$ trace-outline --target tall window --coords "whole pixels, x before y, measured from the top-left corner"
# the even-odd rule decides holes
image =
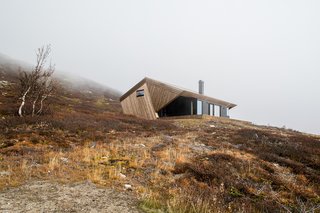
[[[228,108],[224,107],[221,107],[221,117],[229,117],[228,112]]]
[[[203,105],[202,101],[199,101],[198,99],[197,104],[197,115],[202,115],[202,103]]]
[[[209,115],[212,116],[214,115],[214,105],[210,104],[209,107]]]
[[[216,105],[214,105],[214,116],[220,117],[220,106]]]

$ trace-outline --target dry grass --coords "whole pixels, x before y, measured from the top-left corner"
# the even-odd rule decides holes
[[[1,109],[0,114],[5,118],[0,120],[0,189],[16,186],[35,179],[73,182],[89,180],[102,186],[113,187],[123,191],[124,184],[131,184],[133,191],[141,200],[141,208],[148,212],[269,212],[292,211],[299,212],[316,211],[320,204],[320,138],[285,129],[256,126],[246,122],[215,118],[147,121],[119,114],[119,102],[109,102],[107,98],[100,95],[90,96],[75,92],[60,91],[60,95],[53,100],[51,108],[45,116],[34,118],[20,118],[13,116],[12,107],[17,104],[10,96],[0,97],[2,103],[7,103],[7,107]]]
[[[208,212],[235,211],[246,212],[250,211],[271,212],[288,209],[293,210],[301,208],[308,209],[316,208],[319,204],[319,183],[314,181],[320,176],[316,165],[318,160],[317,138],[304,137],[296,133],[291,133],[282,138],[276,134],[269,135],[266,129],[261,132],[255,130],[231,128],[226,131],[226,123],[223,128],[217,127],[213,128],[209,126],[211,120],[188,120],[184,128],[188,129],[188,133],[177,127],[168,130],[164,127],[164,132],[172,132],[171,136],[165,135],[158,131],[141,130],[136,127],[120,132],[120,129],[92,130],[87,130],[87,138],[80,131],[77,135],[72,130],[54,129],[63,139],[62,143],[56,142],[52,132],[47,132],[50,125],[29,124],[17,125],[17,131],[21,133],[15,136],[15,145],[2,148],[0,157],[1,163],[0,171],[5,172],[0,177],[0,188],[16,186],[32,179],[58,180],[64,182],[75,182],[85,180],[90,180],[99,185],[110,186],[123,190],[124,184],[128,183],[133,186],[134,191],[141,200],[141,208],[148,212],[158,211],[173,212]],[[280,141],[285,141],[288,145],[288,150],[294,145],[299,137],[299,147],[304,143],[312,143],[313,149],[309,149],[309,144],[304,145],[300,150],[310,155],[302,157],[295,152],[290,152],[285,157],[278,154],[278,150],[272,147]],[[32,138],[23,132],[32,129]],[[10,140],[11,134],[2,136]],[[99,134],[100,140],[91,140],[98,137],[94,134]],[[239,146],[240,142],[246,145]],[[179,124],[184,121],[178,120]],[[125,118],[121,118],[123,123]],[[259,134],[257,139],[255,134]]]

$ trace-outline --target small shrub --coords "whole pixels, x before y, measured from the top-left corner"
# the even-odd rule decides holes
[[[232,186],[230,189],[229,194],[233,197],[242,197],[243,195],[238,189]]]

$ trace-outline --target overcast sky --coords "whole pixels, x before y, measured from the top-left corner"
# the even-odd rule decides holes
[[[52,59],[56,64],[57,69],[88,78],[124,92],[140,80],[146,76],[196,91],[199,78],[205,80],[205,95],[232,102],[239,105],[229,113],[233,118],[247,120],[259,124],[267,124],[287,127],[320,135],[320,0],[231,0],[209,1],[167,0],[86,0],[1,0],[0,13],[0,52],[9,56],[32,64],[35,60],[35,49],[45,44],[52,44]]]

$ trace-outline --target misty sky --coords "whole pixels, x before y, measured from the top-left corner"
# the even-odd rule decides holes
[[[205,94],[238,104],[230,113],[231,117],[251,121],[258,124],[267,124],[287,127],[320,135],[320,0],[232,0],[208,1],[196,0],[192,1],[184,0],[109,0],[81,0],[1,0],[0,11],[0,52],[14,58],[33,64],[35,60],[35,49],[45,44],[52,44],[52,59],[56,64],[57,69],[85,77],[124,92],[140,80],[146,76],[196,91],[198,79],[205,80]]]

